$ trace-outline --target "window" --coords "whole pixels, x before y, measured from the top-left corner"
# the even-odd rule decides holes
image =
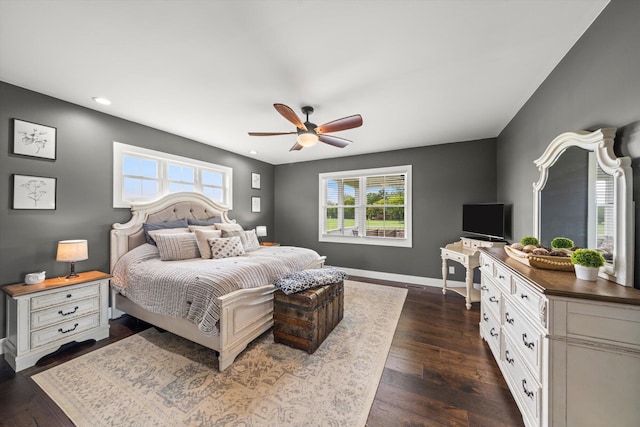
[[[333,242],[363,244],[408,247],[412,247],[411,218],[411,165],[393,167],[319,174],[320,209],[319,240],[323,242]]]
[[[114,142],[114,160],[113,207],[130,207],[132,201],[150,201],[170,193],[186,191],[196,191],[201,192],[215,202],[232,209],[232,169],[214,164],[125,144]]]

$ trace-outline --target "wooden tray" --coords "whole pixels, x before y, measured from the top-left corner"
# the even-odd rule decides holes
[[[522,252],[507,245],[503,247],[508,256],[524,264],[535,268],[564,271],[574,271],[574,267],[569,257],[546,256],[530,254],[531,253]]]

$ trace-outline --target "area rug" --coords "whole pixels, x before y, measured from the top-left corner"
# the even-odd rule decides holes
[[[403,289],[345,280],[344,318],[313,355],[274,342],[272,332],[265,333],[248,347],[226,371],[219,372],[211,350],[167,332],[161,333],[152,328],[33,376],[33,380],[54,400],[77,426],[283,426],[364,426],[378,386],[407,291]]]

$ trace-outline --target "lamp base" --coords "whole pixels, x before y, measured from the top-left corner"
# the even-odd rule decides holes
[[[76,278],[80,275],[75,272],[75,262],[71,261],[73,262],[70,262],[70,271],[69,275],[66,276],[67,279],[72,278]]]

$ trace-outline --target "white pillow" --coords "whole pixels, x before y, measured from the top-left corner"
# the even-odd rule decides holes
[[[255,229],[254,230],[250,230],[243,232],[245,233],[246,241],[244,247],[245,252],[249,252],[254,251],[260,248],[260,245]]]
[[[225,238],[209,238],[207,239],[210,245],[213,259],[218,259],[239,256],[244,254],[243,247],[239,237],[235,237]]]
[[[189,225],[188,228],[191,232],[194,232],[196,230],[216,230],[215,226],[213,225]]]
[[[215,225],[216,229],[224,231],[243,231],[243,229],[240,224],[230,223],[217,223],[213,225]]]
[[[155,239],[159,252],[161,260],[166,261],[171,261],[197,258],[201,256],[197,245],[196,237],[193,233],[187,232],[185,233],[156,234]]]
[[[212,257],[210,244],[207,239],[210,238],[222,238],[222,231],[218,230],[204,229],[195,229],[194,232],[196,239],[197,245],[200,252],[200,256],[203,258],[208,259]]]
[[[148,231],[149,236],[155,243],[156,239],[156,236],[160,234],[171,234],[186,233],[190,231],[189,228],[172,228],[170,229],[164,229],[152,230]]]

